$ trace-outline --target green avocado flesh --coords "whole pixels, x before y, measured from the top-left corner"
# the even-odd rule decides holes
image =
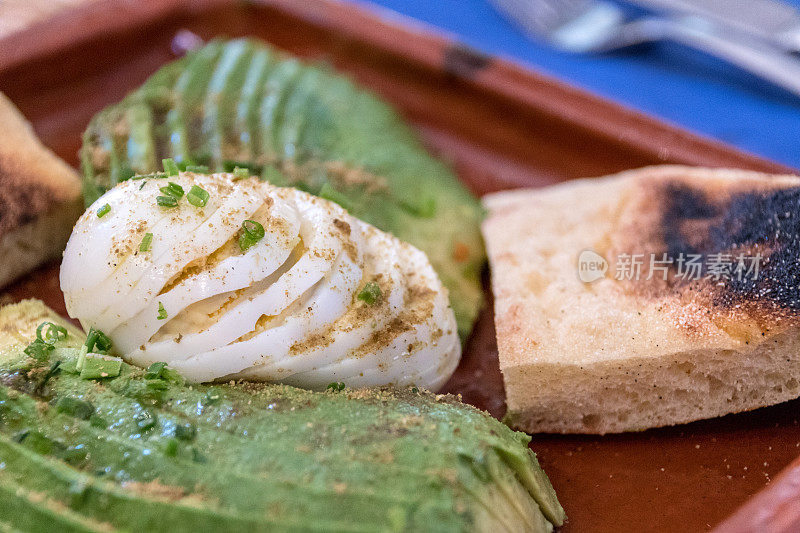
[[[330,390],[320,394],[286,386],[241,383],[210,386],[186,386],[171,377],[123,364],[119,377],[86,380],[75,373],[73,355],[86,336],[36,300],[0,308],[0,526],[9,530],[34,531],[354,531],[548,531],[564,522],[564,513],[548,480],[528,446],[529,436],[513,431],[485,413],[460,403],[456,398],[411,390]],[[38,360],[23,353],[44,320],[65,326],[69,334]]]
[[[477,200],[463,187],[449,168],[428,154],[417,137],[393,109],[372,94],[320,66],[308,66],[257,41],[241,40],[215,41],[156,72],[144,85],[95,117],[85,133],[81,155],[86,205],[91,204],[107,189],[132,176],[160,171],[162,158],[173,158],[180,166],[203,165],[216,172],[244,166],[275,185],[296,187],[342,204],[353,215],[425,251],[448,290],[463,339],[470,332],[482,300],[479,274],[486,257],[478,228],[483,212]]]

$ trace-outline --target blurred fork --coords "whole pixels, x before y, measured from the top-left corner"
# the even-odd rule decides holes
[[[594,53],[610,51],[635,45],[666,40],[676,42],[724,60],[800,96],[800,59],[746,35],[730,30],[724,31],[705,20],[694,16],[677,16],[673,17],[649,16],[627,21],[624,12],[613,3],[602,0],[491,0],[495,7],[519,26],[530,36],[548,43],[562,50],[575,53]]]

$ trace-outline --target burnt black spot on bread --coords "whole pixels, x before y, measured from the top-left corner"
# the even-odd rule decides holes
[[[663,243],[669,256],[700,254],[704,259],[703,277],[708,275],[707,258],[714,254],[729,254],[734,265],[738,257],[756,258],[758,271],[745,275],[727,275],[722,283],[713,284],[713,304],[728,307],[756,304],[765,311],[783,310],[794,316],[800,313],[800,187],[744,189],[729,191],[701,188],[681,181],[668,181],[660,184],[663,207],[660,225]],[[673,288],[681,283],[673,281]]]

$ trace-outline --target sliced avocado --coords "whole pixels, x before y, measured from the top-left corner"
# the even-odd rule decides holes
[[[259,111],[263,97],[267,77],[274,66],[275,56],[270,50],[259,47],[255,51],[237,103],[235,119],[231,134],[226,140],[226,146],[224,152],[225,159],[239,161],[256,161],[259,153],[257,148],[260,142]]]
[[[529,438],[506,427],[486,413],[460,403],[456,397],[409,389],[331,390],[319,394],[286,386],[247,383],[185,386],[162,366],[149,372],[123,363],[119,376],[87,380],[65,364],[62,371],[59,358],[71,355],[85,340],[85,335],[38,302],[32,300],[0,308],[0,498],[0,522],[25,531],[45,530],[49,527],[75,531],[142,530],[182,532],[221,530],[274,531],[550,531],[565,520],[549,482],[530,484],[527,479],[547,480],[527,445]],[[45,358],[33,359],[22,352],[44,320],[66,326],[69,334]]]
[[[479,204],[446,165],[427,154],[418,137],[388,104],[325,67],[308,65],[276,52],[257,40],[216,41],[163,68],[121,102],[95,116],[83,140],[82,163],[85,179],[85,198],[88,204],[130,172],[158,172],[161,158],[172,157],[179,162],[209,165],[214,172],[241,166],[277,185],[290,185],[315,194],[338,197],[354,215],[426,251],[449,292],[462,337],[469,334],[481,304],[480,272],[486,258],[478,227],[483,214]],[[126,109],[144,104],[154,108],[149,115],[139,110],[126,114]],[[122,150],[124,139],[133,139],[132,149]],[[152,168],[142,169],[140,161],[152,161]],[[141,139],[151,130],[152,143]]]
[[[223,148],[230,126],[234,119],[235,109],[240,97],[240,90],[245,78],[252,59],[253,47],[249,42],[240,40],[232,42],[229,46],[225,47],[209,83],[202,112],[202,151],[210,155],[210,163],[219,168],[224,163]]]

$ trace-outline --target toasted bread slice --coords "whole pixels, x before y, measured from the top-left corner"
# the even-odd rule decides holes
[[[482,227],[491,263],[500,364],[506,386],[509,424],[529,432],[602,433],[629,431],[682,423],[775,404],[800,396],[800,177],[767,175],[744,171],[662,166],[626,172],[603,178],[574,181],[545,189],[502,192],[484,197],[490,214]]]
[[[61,256],[73,224],[82,211],[80,176],[72,168],[41,144],[30,125],[6,96],[0,93],[0,287],[43,263]]]

